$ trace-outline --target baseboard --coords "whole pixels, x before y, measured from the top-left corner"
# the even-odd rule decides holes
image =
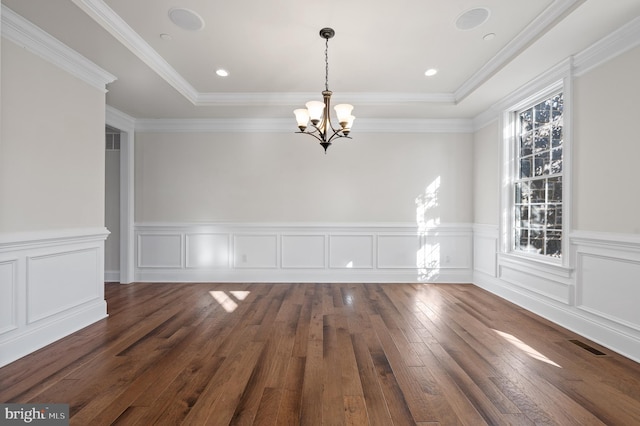
[[[120,271],[116,270],[114,271],[105,271],[104,277],[104,281],[107,282],[120,282]]]
[[[275,283],[288,282],[315,283],[319,282],[328,283],[407,283],[422,282],[445,283],[471,283],[472,276],[467,269],[432,271],[427,275],[417,270],[391,270],[387,271],[375,270],[345,270],[307,269],[293,270],[271,269],[224,270],[216,271],[207,270],[161,269],[146,269],[137,272],[136,281],[143,282],[208,282]]]
[[[54,319],[44,322],[39,326],[30,328],[27,332],[20,334],[11,339],[4,341],[0,341],[0,367],[4,366],[90,325],[107,317],[106,304],[105,300],[97,300],[78,307],[63,314]]]

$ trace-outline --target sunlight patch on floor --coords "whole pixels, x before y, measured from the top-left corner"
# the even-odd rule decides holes
[[[246,299],[250,293],[250,291],[230,291],[229,293],[235,297],[237,299],[241,301]]]
[[[563,368],[562,367],[528,345],[516,337],[508,333],[493,329],[497,334],[510,343],[514,346],[526,353],[528,356],[559,368]]]
[[[228,294],[224,291],[209,291],[210,295],[228,312],[233,312],[238,306],[238,302],[246,299],[250,293],[250,291],[229,291]]]

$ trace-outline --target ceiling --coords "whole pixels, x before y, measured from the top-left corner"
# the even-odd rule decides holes
[[[640,15],[640,0],[322,0],[255,0],[233,1],[187,0],[1,0],[3,4],[117,77],[108,87],[107,104],[135,118],[290,118],[294,124],[292,110],[303,106],[307,100],[320,100],[325,81],[325,40],[318,35],[322,27],[334,28],[336,35],[329,42],[329,88],[334,92],[333,101],[354,104],[353,114],[360,119],[389,118],[416,119],[473,118],[534,77],[585,48]],[[198,30],[182,29],[169,18],[170,9],[187,9],[202,18],[203,28]],[[218,77],[215,71],[221,67],[229,71],[229,77]],[[434,77],[424,76],[429,67],[439,71]],[[473,20],[486,12],[486,21]],[[459,29],[476,23],[475,28]]]

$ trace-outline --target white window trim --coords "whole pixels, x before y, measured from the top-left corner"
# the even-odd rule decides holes
[[[572,212],[572,115],[573,111],[572,92],[572,62],[571,57],[529,83],[512,94],[502,103],[505,107],[500,119],[503,132],[501,136],[501,180],[500,213],[499,264],[503,260],[507,262],[517,262],[532,265],[558,273],[558,268],[569,273],[571,266],[570,245],[569,236],[572,228],[571,224]],[[515,251],[513,247],[513,179],[517,169],[515,148],[516,144],[515,128],[517,117],[517,112],[559,91],[563,92],[564,103],[563,124],[563,194],[562,255],[560,259],[546,256]]]

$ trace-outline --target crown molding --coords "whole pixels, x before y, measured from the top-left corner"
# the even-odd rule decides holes
[[[490,109],[478,115],[472,119],[472,124],[474,132],[478,131],[488,126],[493,123],[498,121],[499,115],[492,107]]]
[[[583,75],[614,58],[640,45],[640,17],[636,17],[626,24],[575,55],[564,60],[510,94],[473,119],[473,126],[475,130],[479,130],[497,119],[504,110],[511,107],[525,98],[532,96],[535,91],[543,89],[545,85],[549,86],[567,76],[578,77]]]
[[[118,15],[102,0],[70,0],[77,6],[93,19],[108,32],[118,40],[127,48],[192,103],[196,105],[197,99],[199,94],[193,86],[187,81],[139,35]]]
[[[238,106],[261,105],[288,105],[303,104],[311,99],[318,98],[320,92],[279,92],[275,93],[269,92],[227,92],[229,93],[221,92],[217,93],[199,93],[194,104],[198,106]],[[419,103],[445,103],[452,104],[456,101],[452,93],[414,93],[392,92],[341,92],[333,98],[360,105],[377,105]]]
[[[473,132],[473,121],[469,119],[357,119],[357,132],[382,133],[469,133]]]
[[[136,119],[135,124],[136,132],[189,133],[253,133],[257,132],[266,133],[295,133],[296,129],[288,119],[232,119]],[[469,133],[473,131],[473,120],[461,119],[358,119],[357,132],[362,133]]]
[[[569,57],[528,82],[493,105],[487,110],[473,118],[473,129],[476,131],[484,127],[497,120],[502,113],[508,109],[517,109],[519,105],[528,102],[529,99],[540,96],[541,92],[546,92],[560,87],[565,78],[570,77],[572,72],[572,57]]]
[[[22,17],[4,5],[1,5],[1,31],[2,37],[28,50],[85,82],[90,85],[106,92],[106,85],[116,80],[116,77],[67,46]]]
[[[543,35],[566,15],[587,0],[556,0],[509,43],[502,49],[488,62],[476,72],[455,91],[454,96],[456,102],[460,102],[477,89],[530,45]]]
[[[606,36],[581,52],[575,55],[574,60],[574,76],[581,76],[602,64],[626,52],[631,49],[640,45],[640,17],[637,17],[617,30]]]
[[[506,97],[496,105],[497,109],[501,112],[507,109],[517,109],[530,103],[531,99],[541,96],[543,91],[544,93],[560,88],[565,78],[569,78],[572,73],[573,58],[569,57],[554,66],[530,81]]]
[[[136,119],[121,111],[111,106],[106,105],[105,113],[105,117],[106,121],[110,126],[115,127],[121,130],[135,129]]]
[[[137,119],[135,125],[136,132],[186,133],[253,133],[258,132],[267,133],[293,131],[290,120],[276,119],[248,118],[246,119],[236,118],[212,118],[208,119]],[[289,126],[286,126],[285,121],[289,122]]]

